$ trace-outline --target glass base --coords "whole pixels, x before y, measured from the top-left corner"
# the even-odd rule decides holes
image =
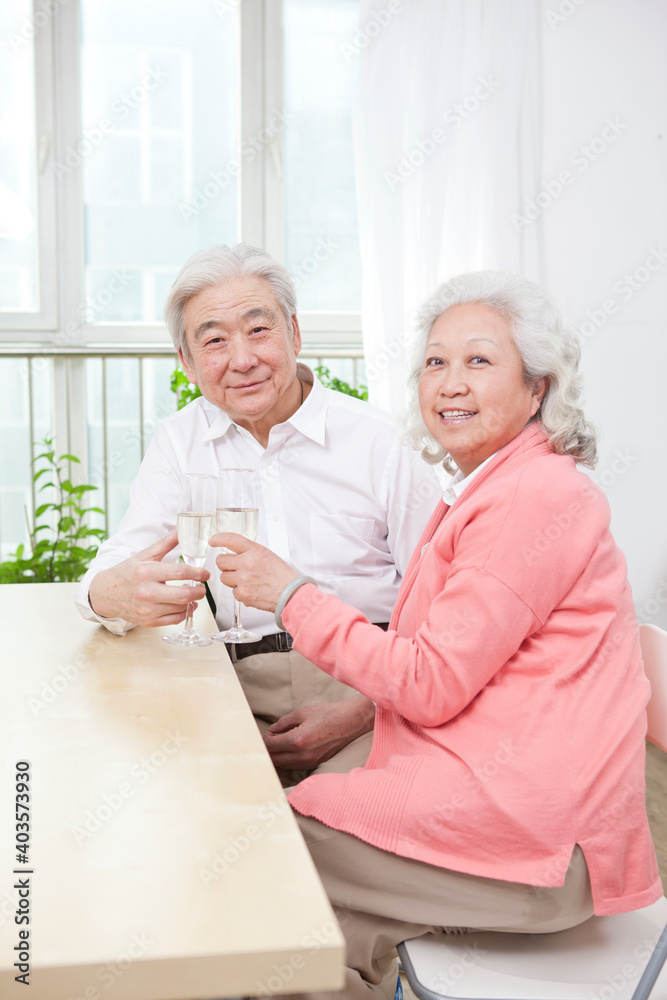
[[[188,633],[182,630],[181,632],[162,636],[163,640],[171,644],[189,647],[194,646],[205,646],[211,644],[211,639],[202,636],[196,633]]]
[[[227,630],[210,635],[212,640],[228,643],[242,643],[259,641],[262,637],[259,635],[243,628],[233,627]]]

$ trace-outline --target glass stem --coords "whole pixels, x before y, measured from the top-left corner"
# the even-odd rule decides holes
[[[190,635],[194,633],[193,619],[194,609],[194,605],[192,602],[187,604],[186,618],[183,630],[185,634]]]
[[[234,599],[234,628],[239,630],[243,629],[241,618],[241,607],[240,602],[236,599]]]

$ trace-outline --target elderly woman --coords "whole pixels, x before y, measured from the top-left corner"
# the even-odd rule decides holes
[[[231,534],[213,539],[236,552],[217,557],[223,580],[242,602],[273,611],[293,637],[295,648],[327,673],[371,697],[377,707],[373,747],[366,765],[351,772],[310,777],[290,791],[290,799],[348,941],[346,997],[393,996],[396,982],[395,943],[434,929],[477,928],[542,932],[573,926],[591,916],[637,909],[655,901],[662,892],[644,807],[644,739],[649,688],[642,667],[635,614],[624,560],[609,531],[609,505],[600,490],[576,467],[596,462],[595,438],[580,406],[579,346],[542,289],[514,273],[482,272],[457,277],[441,285],[422,311],[419,361],[413,373],[421,415],[412,421],[427,460],[458,468],[412,557],[386,634],[263,548]]]

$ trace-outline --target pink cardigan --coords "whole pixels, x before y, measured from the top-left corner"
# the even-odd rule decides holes
[[[540,886],[562,886],[574,844],[580,844],[589,869],[596,914],[608,914],[644,907],[663,893],[644,806],[645,708],[649,693],[638,644],[638,629],[624,560],[609,531],[610,513],[604,494],[567,457],[554,454],[540,425],[533,423],[496,454],[451,508],[439,502],[407,569],[388,632],[383,634],[356,610],[309,584],[297,591],[282,616],[298,650],[332,676],[356,688],[378,704],[373,745],[368,764],[347,774],[316,775],[300,783],[288,796],[295,810],[393,853],[462,872]]]

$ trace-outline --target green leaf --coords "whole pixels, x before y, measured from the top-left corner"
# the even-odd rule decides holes
[[[179,410],[193,400],[201,396],[201,392],[197,386],[189,382],[187,376],[183,370],[177,367],[172,374],[170,380],[170,387],[177,397],[177,409]]]
[[[26,554],[24,545],[19,545],[14,553],[0,565],[0,583],[23,583],[79,580],[84,575],[102,540],[106,537],[106,532],[99,528],[89,528],[84,519],[87,512],[105,515],[101,507],[84,508],[80,499],[86,494],[99,488],[91,484],[73,485],[70,479],[62,477],[66,462],[80,463],[76,456],[66,453],[58,457],[52,449],[53,439],[46,436],[40,443],[33,442],[33,447],[41,446],[47,449],[34,457],[33,464],[41,460],[47,465],[33,473],[33,482],[41,481],[38,490],[53,490],[53,500],[38,506],[33,515],[33,525],[28,524],[32,551]],[[46,524],[34,524],[35,520],[48,512],[53,512]],[[47,471],[55,481],[45,482]],[[37,541],[39,532],[45,532],[47,536]],[[54,536],[53,518],[59,526]],[[95,539],[95,544],[88,544],[90,538]]]
[[[357,388],[353,388],[346,382],[331,375],[330,370],[327,366],[321,365],[315,367],[315,371],[324,386],[347,395],[364,400],[368,400],[368,391],[367,386],[361,385]]]

